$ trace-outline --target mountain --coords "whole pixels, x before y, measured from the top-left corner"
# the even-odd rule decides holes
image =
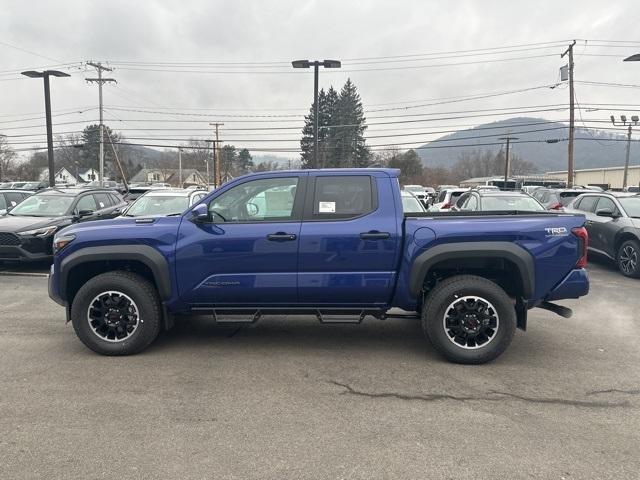
[[[546,140],[565,139],[569,136],[566,123],[550,122],[542,118],[518,117],[485,124],[469,129],[446,135],[424,145],[416,150],[426,167],[450,167],[456,162],[460,154],[465,151],[482,150],[499,151],[503,145],[480,145],[500,142],[499,137],[504,137],[508,133],[513,137],[518,137],[511,146],[513,154],[536,165],[541,173],[550,171],[567,169],[567,141],[546,144]],[[626,141],[612,141],[612,139],[626,140],[622,127],[620,133],[575,126],[574,161],[575,169],[618,166],[623,165],[625,160]],[[630,164],[640,164],[640,148],[631,146]],[[590,140],[578,140],[582,138]]]

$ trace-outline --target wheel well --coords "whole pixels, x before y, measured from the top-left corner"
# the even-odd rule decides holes
[[[445,279],[456,275],[469,274],[486,278],[492,281],[498,285],[511,297],[518,299],[524,297],[524,287],[519,267],[513,262],[507,259],[500,257],[464,257],[444,260],[435,264],[428,270],[424,279],[423,289],[426,293],[433,288],[437,283]]]
[[[613,252],[617,259],[617,254],[619,249],[623,243],[629,240],[631,240],[640,241],[640,239],[632,233],[628,232],[627,232],[620,234],[616,240],[615,245],[615,251]]]
[[[149,267],[142,262],[133,260],[104,260],[100,261],[93,261],[80,264],[72,268],[69,272],[67,279],[67,302],[71,305],[75,296],[84,283],[96,275],[107,272],[121,270],[135,273],[143,277],[153,284],[156,289],[158,288],[153,273]]]

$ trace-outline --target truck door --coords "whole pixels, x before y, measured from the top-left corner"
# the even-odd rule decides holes
[[[300,237],[299,260],[299,303],[317,306],[371,306],[388,303],[395,280],[396,256],[398,248],[397,213],[392,181],[397,181],[383,174],[345,174],[333,172],[312,172],[309,176],[304,215]]]
[[[178,287],[182,300],[192,305],[209,306],[249,306],[275,304],[291,304],[297,302],[297,260],[306,173],[248,179],[244,182],[222,189],[220,193],[207,201],[210,220],[203,223],[195,223],[185,218],[181,223],[176,250],[176,267]]]

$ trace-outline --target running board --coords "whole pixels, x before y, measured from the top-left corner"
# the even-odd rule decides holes
[[[214,322],[220,324],[249,324],[257,322],[263,315],[296,315],[315,316],[322,324],[358,324],[362,322],[366,316],[371,316],[378,319],[385,319],[386,316],[383,310],[354,308],[338,309],[328,309],[306,308],[285,309],[276,307],[268,308],[226,308],[194,307],[191,311],[212,314]]]
[[[543,302],[536,307],[550,311],[564,318],[571,318],[573,313],[571,309],[567,307],[562,306],[549,302]]]

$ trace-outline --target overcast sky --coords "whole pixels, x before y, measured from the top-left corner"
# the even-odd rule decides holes
[[[370,124],[379,116],[417,114],[423,117],[395,117],[389,120],[430,118],[423,114],[442,113],[435,117],[460,116],[449,112],[561,104],[569,102],[565,85],[481,99],[411,109],[374,112],[370,110],[408,106],[460,96],[495,93],[553,84],[557,82],[563,44],[574,38],[580,39],[575,48],[576,80],[640,85],[640,63],[622,63],[621,58],[640,51],[638,28],[640,4],[637,0],[595,1],[392,1],[185,1],[6,1],[0,11],[0,132],[9,135],[39,134],[35,137],[10,137],[18,149],[18,140],[44,145],[43,97],[41,81],[19,77],[15,72],[32,68],[90,60],[110,62],[117,85],[105,85],[105,122],[129,136],[206,136],[209,121],[223,120],[222,135],[240,147],[298,148],[297,142],[244,142],[248,139],[298,139],[300,122],[297,117],[248,118],[229,115],[303,115],[312,101],[313,76],[308,72],[292,70],[285,62],[300,58],[344,60],[342,70],[321,71],[320,85],[340,87],[349,76],[358,86]],[[97,100],[97,87],[83,81],[96,73],[64,65],[61,69],[73,74],[71,78],[51,80],[55,132],[80,130],[84,125],[61,123],[97,120]],[[424,131],[424,136],[371,139],[370,144],[415,141],[415,146],[440,135],[427,132],[503,119],[506,115],[402,124],[370,125],[369,135]],[[619,112],[609,108],[582,113],[584,119],[607,119],[611,113],[631,112],[639,89],[578,83],[575,90],[580,104],[624,104]],[[372,57],[394,57],[535,44],[556,41],[549,49],[518,47],[511,52],[490,51],[370,60],[348,60]],[[635,41],[638,47],[595,47],[599,40]],[[567,110],[529,114],[559,120],[568,119]],[[289,126],[295,129],[276,131],[233,131],[229,129],[266,127]],[[121,109],[169,111],[172,115],[126,111]],[[202,62],[251,64],[203,66]],[[149,63],[193,62],[194,66]],[[175,131],[159,131],[152,128],[183,128]],[[43,125],[30,129],[14,128],[27,125]],[[159,120],[197,120],[168,123]],[[177,143],[159,139],[156,143]]]

